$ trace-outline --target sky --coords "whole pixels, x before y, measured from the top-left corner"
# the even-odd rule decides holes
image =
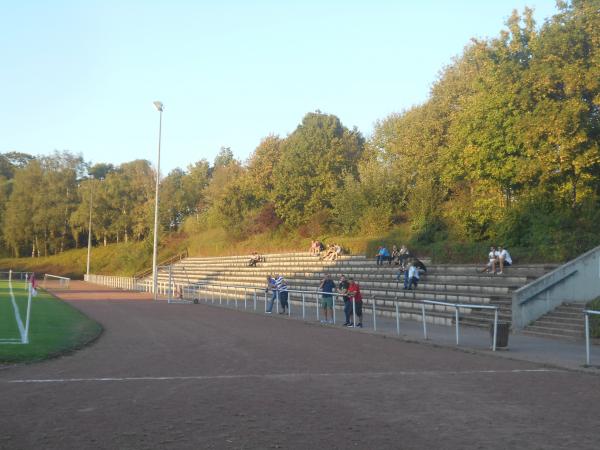
[[[356,127],[368,138],[376,121],[425,101],[441,70],[460,54],[471,38],[496,38],[513,9],[534,8],[538,25],[556,12],[555,0],[372,0],[236,1],[170,0],[121,1],[0,0],[0,83],[3,101],[0,110],[0,153],[15,151],[37,155],[66,150],[83,156],[86,162],[119,164],[137,159],[157,160],[159,115],[152,102],[159,99],[164,105],[161,148],[161,173],[165,174],[177,167],[184,168],[203,158],[211,162],[222,147],[230,147],[236,158],[245,161],[264,137],[274,134],[284,137],[294,131],[306,113],[317,110],[338,116],[346,127]]]

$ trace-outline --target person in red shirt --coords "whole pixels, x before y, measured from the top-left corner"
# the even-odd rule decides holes
[[[351,278],[349,280],[350,284],[347,292],[349,297],[350,297],[350,301],[354,303],[354,310],[355,316],[353,320],[356,320],[358,317],[358,323],[351,322],[347,327],[357,327],[362,328],[362,295],[360,291],[360,287],[358,283],[353,280],[355,279]]]

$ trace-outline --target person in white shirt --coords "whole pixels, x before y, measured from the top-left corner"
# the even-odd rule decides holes
[[[512,265],[512,259],[508,251],[499,245],[496,255],[495,262],[493,265],[493,272],[495,272],[496,262],[499,267],[499,272],[496,273],[500,275],[503,274],[503,267],[507,267]]]
[[[408,290],[412,290],[414,285],[415,290],[417,288],[420,278],[419,274],[419,270],[414,263],[411,263],[409,267],[408,273],[408,277],[409,281]]]
[[[495,247],[492,246],[488,255],[488,263],[479,271],[483,273],[486,272],[495,272],[495,264],[497,263],[498,253]]]

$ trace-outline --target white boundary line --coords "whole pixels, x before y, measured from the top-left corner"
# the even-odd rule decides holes
[[[408,371],[386,372],[361,372],[351,373],[347,372],[337,373],[301,373],[261,374],[218,375],[179,376],[143,377],[112,377],[90,378],[68,378],[46,379],[30,379],[0,380],[0,382],[15,384],[40,384],[63,383],[100,382],[127,382],[170,381],[200,381],[223,380],[256,379],[279,379],[325,377],[373,377],[396,376],[437,376],[460,375],[483,374],[512,374],[535,373],[560,373],[566,371],[559,369],[542,369],[483,370],[451,371]]]
[[[21,343],[26,343],[25,328],[22,321],[20,316],[20,312],[14,296],[12,285],[12,280],[9,279],[8,285],[9,287],[12,304],[15,315],[15,319],[17,323],[21,337]]]

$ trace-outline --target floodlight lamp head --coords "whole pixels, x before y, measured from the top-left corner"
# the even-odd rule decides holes
[[[157,109],[158,111],[162,112],[164,107],[162,102],[158,101],[154,101],[153,103]]]

